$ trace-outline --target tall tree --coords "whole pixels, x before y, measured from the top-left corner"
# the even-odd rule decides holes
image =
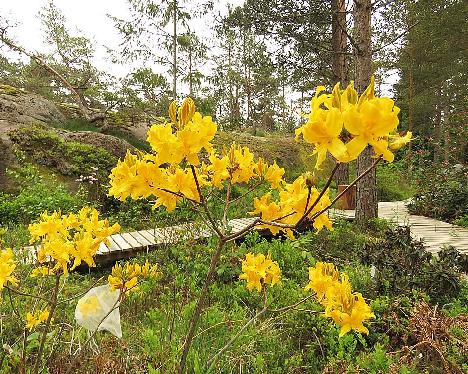
[[[372,5],[371,0],[354,0],[354,39],[355,43],[354,47],[355,61],[355,81],[358,92],[362,93],[369,84],[372,73],[371,21],[372,15]],[[376,177],[376,171],[375,168],[357,183],[356,202],[356,219],[361,222],[369,219],[378,217],[378,207]],[[373,152],[371,147],[367,146],[365,150],[360,154],[357,160],[357,175],[363,174],[372,164],[372,156]]]
[[[331,0],[332,24],[332,48],[333,52],[332,61],[333,83],[340,83],[341,87],[345,87],[348,82],[348,78],[347,47],[348,43],[347,31],[346,8],[346,0]],[[336,184],[349,184],[349,168],[347,163],[342,163],[338,168],[335,175]]]

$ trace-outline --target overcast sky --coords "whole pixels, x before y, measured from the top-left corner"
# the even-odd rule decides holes
[[[67,27],[71,30],[79,29],[87,37],[93,41],[96,47],[94,62],[98,69],[107,71],[118,77],[123,77],[131,70],[128,65],[116,65],[111,63],[107,55],[105,46],[114,49],[118,48],[121,39],[111,20],[106,16],[109,14],[118,18],[129,19],[127,0],[55,0],[55,4],[63,13],[67,20]],[[42,45],[43,34],[40,20],[38,14],[41,8],[47,4],[49,0],[0,0],[0,14],[19,24],[12,35],[20,44],[33,51],[43,51],[47,46]],[[198,21],[192,24],[190,28],[203,38],[209,38],[212,34],[210,17],[206,17],[210,24]],[[244,0],[219,0],[215,6],[222,13],[226,13],[228,4],[234,6],[241,5]],[[393,83],[397,80],[397,76],[385,76],[382,88],[383,93],[388,93]]]
[[[115,75],[122,76],[129,72],[128,66],[111,65],[104,46],[114,49],[118,47],[121,39],[111,20],[106,16],[109,14],[118,18],[129,19],[127,0],[54,0],[55,5],[60,9],[67,19],[67,27],[71,30],[79,29],[83,34],[94,42],[96,49],[94,62],[99,69],[110,71]],[[49,0],[0,0],[0,14],[19,24],[12,36],[22,45],[30,50],[39,51],[44,50],[42,26],[38,14],[41,8],[47,4]],[[209,38],[212,33],[211,26],[199,21],[192,24],[193,31],[205,38]],[[234,6],[243,4],[243,0],[220,0],[215,6],[223,13],[227,11],[228,3]]]

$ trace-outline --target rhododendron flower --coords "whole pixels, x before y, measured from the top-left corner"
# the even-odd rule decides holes
[[[94,257],[101,243],[106,242],[108,237],[121,229],[117,223],[110,227],[108,220],[99,220],[97,210],[93,208],[85,207],[76,214],[63,215],[56,211],[51,214],[45,212],[41,214],[39,222],[29,225],[29,229],[31,236],[30,242],[33,243],[40,240],[40,247],[37,255],[39,264],[51,261],[53,266],[48,272],[56,273],[61,270],[65,276],[69,271],[74,269],[84,261],[87,265],[91,267],[95,266]],[[32,272],[32,276],[46,275],[44,269],[40,269]]]
[[[16,264],[14,260],[14,255],[12,250],[9,248],[4,250],[0,250],[0,292],[6,284],[10,283],[16,286],[18,283],[18,279],[12,275],[16,267]]]
[[[124,293],[136,290],[139,279],[154,278],[160,276],[157,263],[151,266],[147,260],[146,263],[142,266],[136,263],[132,264],[127,262],[123,266],[119,264],[114,265],[111,273],[108,277],[108,282],[111,287]]]
[[[370,307],[364,300],[360,293],[353,293],[347,274],[344,273],[340,275],[333,263],[318,262],[315,267],[309,267],[309,283],[306,285],[305,290],[310,290],[316,293],[317,300],[325,307],[325,317],[332,318],[335,323],[341,327],[340,333],[340,337],[352,330],[368,334],[368,330],[362,323],[375,317]]]
[[[247,289],[251,291],[256,288],[258,292],[261,292],[263,284],[269,284],[272,286],[279,282],[281,278],[281,272],[277,262],[272,261],[270,255],[266,257],[262,254],[255,255],[251,253],[248,253],[242,263],[242,269],[243,273],[239,276],[239,279],[247,280]]]
[[[49,317],[49,310],[47,309],[43,309],[45,310],[40,310],[33,314],[29,312],[27,313],[26,318],[26,328],[30,329],[31,330],[40,324],[46,321]]]

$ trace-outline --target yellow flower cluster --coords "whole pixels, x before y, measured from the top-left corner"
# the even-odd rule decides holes
[[[250,214],[260,214],[261,218],[266,221],[274,221],[278,223],[294,225],[312,205],[317,199],[320,193],[315,187],[311,187],[309,192],[305,176],[300,176],[292,183],[283,183],[283,185],[279,190],[279,202],[272,201],[272,195],[270,191],[260,198],[254,198],[254,211]],[[325,227],[332,231],[332,224],[327,215],[324,212],[314,219],[313,225],[318,231]],[[318,212],[329,205],[331,202],[328,195],[328,191],[326,191],[308,215],[309,218],[313,216]],[[291,229],[270,225],[263,226],[269,229],[275,235],[281,231],[285,232],[289,237],[294,238],[293,233]]]
[[[198,112],[195,111],[195,105],[192,99],[186,98],[179,109],[178,119],[175,114],[177,106],[176,102],[172,103],[169,108],[169,113],[172,123],[168,123],[164,125],[153,125],[149,131],[147,140],[157,155],[157,163],[162,164],[178,164],[185,160],[190,164],[195,165],[199,165],[198,153],[204,148],[209,153],[212,149],[211,141],[217,131],[217,127],[210,116],[203,116]],[[173,132],[173,125],[178,129]]]
[[[192,168],[194,168],[198,182],[200,188],[211,186],[222,189],[226,180],[230,180],[231,184],[248,182],[253,178],[257,179],[264,178],[275,188],[280,187],[284,170],[274,163],[270,167],[261,159],[256,162],[253,155],[247,147],[241,147],[234,144],[221,155],[217,155],[211,143],[216,131],[217,127],[209,116],[203,116],[195,110],[195,106],[192,99],[186,98],[179,109],[175,101],[169,106],[169,116],[172,122],[161,125],[153,125],[149,131],[147,139],[155,153],[151,154],[140,153],[136,155],[129,153],[112,171],[110,178],[111,185],[109,194],[123,201],[130,197],[134,199],[147,198],[151,196],[157,198],[154,207],[164,206],[169,212],[175,209],[178,202],[185,198],[198,202],[200,198]],[[202,150],[206,152],[207,160],[200,163],[199,154]]]
[[[27,313],[26,318],[26,328],[30,329],[31,330],[40,324],[46,321],[49,317],[49,313],[48,309],[43,309],[45,310],[40,310],[33,314],[29,312]]]
[[[370,144],[373,148],[376,156],[380,156],[385,160],[391,162],[395,158],[391,151],[399,148],[411,140],[410,131],[404,138],[395,133],[399,123],[398,116],[400,110],[390,98],[384,97],[380,98],[374,96],[374,78],[372,77],[371,83],[359,98],[352,82],[342,91],[338,83],[330,94],[323,93],[326,87],[322,86],[317,87],[315,95],[311,102],[311,111],[305,124],[296,130],[296,139],[301,133],[305,141],[315,146],[314,152],[317,156],[316,168],[320,168],[329,151],[338,162],[348,162],[356,159],[363,150]],[[345,145],[344,140],[346,136],[351,138]],[[348,132],[345,137],[344,132]]]
[[[16,264],[14,260],[14,256],[13,251],[9,248],[0,251],[0,292],[8,282],[16,286],[18,284],[18,280],[12,275],[16,267]]]
[[[127,262],[123,266],[119,264],[114,265],[112,269],[111,275],[108,276],[108,282],[110,286],[117,290],[117,289],[124,293],[136,290],[140,278],[155,278],[159,276],[158,268],[158,264],[150,265],[147,260],[143,267],[136,263],[132,264]]]
[[[370,307],[365,301],[360,293],[353,293],[347,274],[340,274],[332,263],[326,263],[318,262],[315,267],[309,267],[309,282],[304,290],[312,290],[316,295],[318,300],[325,308],[325,316],[332,318],[337,325],[341,326],[340,337],[352,330],[352,329],[362,333],[368,334],[368,330],[363,324],[363,322],[375,317]]]
[[[68,275],[69,270],[72,270],[81,264],[82,260],[90,266],[95,266],[94,257],[101,243],[107,241],[107,237],[119,231],[120,227],[117,223],[110,227],[108,220],[98,220],[98,213],[96,209],[85,207],[76,214],[63,215],[59,212],[55,211],[51,214],[45,212],[41,214],[39,222],[29,225],[29,229],[31,236],[31,244],[41,239],[41,245],[38,251],[38,261],[41,263],[52,261],[53,267],[49,270],[45,270],[43,266],[37,270],[32,272],[31,276],[36,276],[45,275],[62,271],[64,275]]]
[[[255,255],[251,253],[248,253],[242,263],[242,269],[243,273],[239,276],[239,279],[247,280],[247,288],[250,292],[255,288],[259,293],[262,289],[262,284],[269,284],[272,286],[279,282],[281,278],[281,271],[277,263],[277,262],[271,260],[271,255],[266,256],[262,254]]]

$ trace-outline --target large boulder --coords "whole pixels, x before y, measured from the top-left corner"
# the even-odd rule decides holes
[[[65,118],[57,106],[52,102],[38,95],[20,90],[4,85],[0,85],[0,124],[2,131],[6,126],[15,127],[19,124],[25,124],[63,122]]]

